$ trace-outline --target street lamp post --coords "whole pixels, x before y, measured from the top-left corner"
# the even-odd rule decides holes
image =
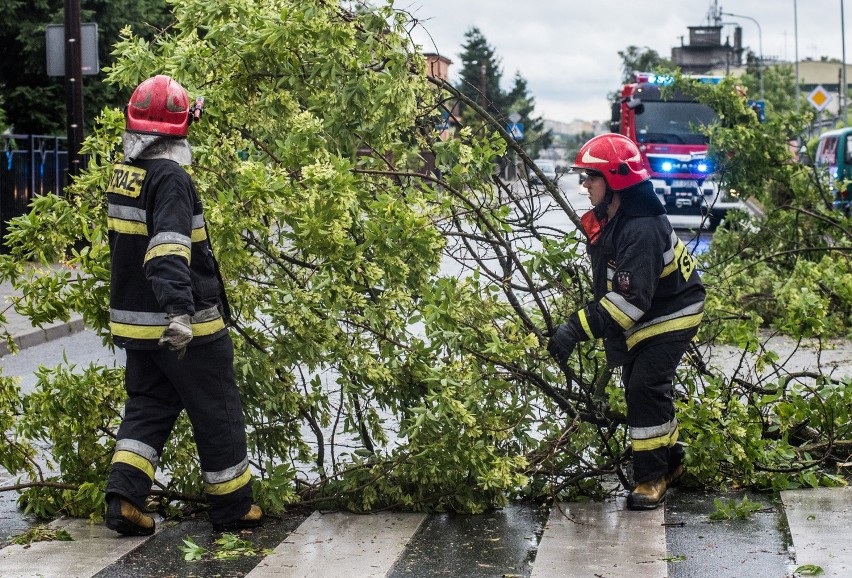
[[[842,54],[842,86],[843,120],[843,125],[846,126],[848,118],[848,89],[847,78],[846,61],[845,38],[844,0],[841,0],[840,4],[841,26]]]
[[[721,15],[730,16],[730,17],[747,19],[754,22],[758,29],[759,43],[759,50],[758,71],[760,91],[760,98],[762,102],[764,99],[763,68],[762,36],[762,32],[761,27],[758,21],[752,17],[730,13],[720,12]]]
[[[797,2],[794,0],[793,4],[794,10],[794,35],[795,57],[795,73],[796,77],[795,88],[795,97],[796,113],[800,113],[800,93],[799,65],[798,42],[797,8]]]

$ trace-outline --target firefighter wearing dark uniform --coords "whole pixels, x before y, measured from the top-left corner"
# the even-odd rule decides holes
[[[110,322],[114,343],[127,351],[125,387],[128,395],[107,485],[107,526],[125,535],[148,535],[154,533],[154,520],[142,512],[151,488],[160,455],[181,411],[185,409],[191,422],[200,459],[204,489],[210,505],[210,518],[216,531],[258,526],[264,517],[260,508],[252,503],[252,476],[249,469],[243,412],[233,372],[233,345],[226,326],[229,310],[224,288],[208,238],[200,199],[183,165],[191,164],[191,150],[186,139],[190,118],[200,118],[201,106],[190,107],[187,92],[173,79],[161,75],[146,80],[136,88],[127,107],[124,140],[125,163],[116,166],[108,187],[108,220],[111,255]]]
[[[580,219],[588,239],[587,247],[592,266],[594,300],[572,315],[567,322],[556,327],[549,341],[548,350],[559,363],[565,363],[578,342],[602,337],[609,367],[621,366],[627,404],[627,417],[632,447],[634,481],[638,484],[627,497],[627,508],[640,510],[656,508],[663,499],[667,488],[682,475],[684,454],[678,442],[678,425],[673,404],[673,383],[677,366],[696,333],[703,314],[705,291],[696,270],[695,262],[673,230],[656,195],[638,149],[631,140],[619,134],[604,134],[591,139],[580,149],[573,168],[586,174],[584,186],[588,191],[594,208]]]

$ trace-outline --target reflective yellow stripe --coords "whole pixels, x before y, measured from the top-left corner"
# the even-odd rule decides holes
[[[672,261],[664,267],[664,268],[659,278],[663,278],[670,274],[676,270],[680,270],[684,280],[688,280],[692,272],[697,267],[697,262],[688,252],[683,242],[679,238],[674,248],[674,257]]]
[[[110,322],[110,326],[111,332],[114,336],[137,339],[148,339],[150,340],[159,339],[163,332],[168,327],[165,324],[161,326],[153,325],[137,325],[114,322]]]
[[[211,321],[199,323],[193,323],[192,326],[193,336],[204,336],[211,335],[225,328],[224,320],[220,317]]]
[[[148,339],[150,340],[159,339],[168,325],[138,325],[114,322],[110,322],[110,328],[113,335],[120,337],[138,339]],[[197,337],[212,335],[225,328],[224,319],[220,318],[206,322],[192,324],[193,337]]]
[[[684,245],[678,238],[678,242],[674,248],[674,255],[672,260],[670,263],[666,264],[661,274],[660,273],[660,278],[665,277],[670,274],[678,268],[678,264],[680,260],[682,254],[685,249]]]
[[[142,471],[152,480],[154,479],[154,467],[151,462],[139,455],[128,451],[120,450],[115,452],[111,463],[123,463],[134,467]]]
[[[251,481],[251,472],[247,469],[241,475],[234,479],[226,482],[216,483],[204,483],[204,491],[209,494],[214,495],[223,495],[231,493],[241,488]]]
[[[116,218],[108,218],[108,228],[119,233],[142,235],[147,235],[147,228],[146,224],[141,222],[124,220]]]
[[[156,246],[146,252],[144,260],[145,263],[154,258],[170,255],[176,255],[184,258],[189,264],[191,257],[191,252],[189,248],[183,245],[175,243],[165,243]]]
[[[191,235],[191,242],[199,242],[207,239],[207,233],[205,228],[201,228],[199,229],[193,229]]]
[[[623,329],[628,329],[634,325],[634,320],[624,313],[613,303],[605,297],[600,300],[600,304]]]
[[[679,427],[672,432],[672,433],[652,438],[637,440],[631,440],[633,451],[649,451],[664,447],[673,447],[679,438]]]
[[[638,343],[643,340],[663,333],[672,332],[697,327],[701,321],[703,313],[698,313],[650,325],[639,330],[629,336],[626,341],[629,350]]]
[[[578,312],[578,316],[582,327],[587,335],[591,339],[595,339],[596,337],[592,332],[588,323],[588,319],[585,313],[584,308]]]

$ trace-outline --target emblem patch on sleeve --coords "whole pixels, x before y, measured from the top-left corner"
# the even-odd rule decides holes
[[[614,278],[614,284],[617,291],[622,294],[629,293],[632,287],[632,276],[630,272],[624,271],[616,271]]]

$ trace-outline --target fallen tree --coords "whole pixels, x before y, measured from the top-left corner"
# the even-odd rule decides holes
[[[194,177],[205,203],[211,241],[219,257],[235,317],[236,371],[246,410],[256,498],[272,513],[295,503],[364,511],[385,508],[479,512],[518,496],[534,499],[605,494],[612,476],[630,484],[623,395],[597,344],[585,344],[570,365],[556,367],[543,348],[549,329],[587,300],[591,290],[575,208],[543,174],[544,191],[495,177],[496,160],[508,154],[537,170],[502,126],[468,99],[477,119],[443,141],[433,127],[464,96],[448,84],[426,76],[423,56],[409,41],[410,17],[389,7],[347,12],[335,2],[271,0],[236,6],[190,0],[174,7],[175,24],[149,44],[127,30],[107,79],[129,93],[138,82],[155,73],[168,73],[209,104],[203,124],[193,127]],[[769,208],[764,222],[745,215],[732,217],[700,264],[710,293],[707,322],[678,383],[681,429],[689,450],[690,483],[707,486],[747,485],[762,488],[840,484],[835,465],[849,460],[851,390],[848,377],[778,372],[771,383],[744,372],[715,371],[705,349],[716,341],[732,342],[769,364],[774,354],[760,349],[762,329],[774,326],[794,336],[826,338],[849,331],[849,225],[811,201],[818,196],[814,182],[772,140],[788,125],[759,125],[745,116],[713,133],[725,179]],[[0,447],[0,465],[20,477],[21,504],[38,515],[101,515],[103,492],[123,397],[121,368],[39,368],[37,390],[23,394],[8,376],[0,381],[4,440]],[[76,311],[108,342],[108,256],[105,189],[113,164],[120,161],[121,111],[106,109],[84,147],[94,160],[64,195],[34,198],[29,215],[13,222],[0,273],[24,292],[14,307],[41,324]],[[160,461],[157,495],[164,510],[201,501],[201,481],[188,423],[181,419]],[[756,293],[786,298],[781,282],[799,278],[807,279],[813,298],[769,307]],[[725,83],[706,96],[725,115],[747,115]],[[61,262],[69,267],[51,275],[34,275],[27,264]],[[772,204],[783,184],[800,205]],[[819,306],[847,312],[819,321]]]

